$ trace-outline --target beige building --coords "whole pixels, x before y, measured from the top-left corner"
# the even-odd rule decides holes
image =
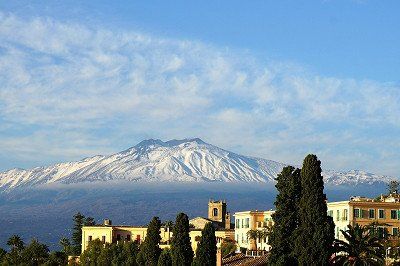
[[[97,239],[101,240],[104,243],[115,243],[127,241],[136,241],[140,243],[145,239],[147,232],[147,227],[131,226],[113,226],[110,220],[105,220],[104,225],[86,226],[82,226],[82,252],[86,249],[90,241]],[[169,228],[162,227],[160,231],[161,239],[160,247],[164,247],[168,246],[172,235],[172,233]]]
[[[349,201],[334,202],[328,203],[328,215],[332,217],[335,224],[335,237],[339,239],[344,240],[343,236],[339,230],[346,230],[348,224],[353,225],[358,224],[364,226],[373,223],[377,224],[378,233],[382,235],[386,232],[393,239],[397,239],[400,225],[400,195],[396,194],[393,194],[388,196],[382,196],[378,199],[372,199],[364,197],[351,197]]]
[[[250,230],[257,230],[262,232],[266,230],[273,225],[272,219],[272,215],[274,211],[259,211],[249,211],[237,212],[234,214],[235,222],[235,240],[240,248],[244,248],[250,250],[269,250],[268,239],[267,237],[259,238],[255,241],[254,240],[250,240],[247,234]]]

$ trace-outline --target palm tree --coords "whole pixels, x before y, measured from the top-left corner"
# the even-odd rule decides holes
[[[260,237],[260,239],[264,239],[266,240],[265,242],[266,244],[268,240],[267,239],[270,235],[272,232],[272,226],[267,226],[265,227],[261,230],[259,235]],[[261,244],[261,248],[262,250],[262,246]],[[262,240],[261,243],[262,245]]]
[[[368,227],[360,226],[357,224],[354,227],[348,224],[348,229],[345,231],[341,230],[341,232],[346,240],[346,241],[339,240],[335,240],[334,246],[334,250],[336,254],[332,257],[331,262],[337,265],[349,265],[353,266],[364,265],[384,265],[385,251],[383,246],[380,242],[378,238],[371,233]]]
[[[169,220],[165,222],[165,229],[167,230],[168,234],[168,242],[170,241],[171,237],[171,232],[173,229],[174,224],[173,223],[171,220]]]
[[[24,247],[24,243],[20,236],[16,235],[13,235],[8,239],[7,244],[8,245],[10,246],[12,250],[16,250],[21,251],[23,248]]]
[[[259,235],[258,230],[254,230],[252,229],[250,230],[246,233],[247,237],[250,241],[250,250],[257,250],[257,239]]]

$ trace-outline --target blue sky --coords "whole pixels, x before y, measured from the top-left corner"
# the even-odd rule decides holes
[[[299,163],[306,154],[312,152],[320,157],[325,168],[342,170],[361,169],[381,174],[400,176],[400,32],[399,1],[341,1],[245,1],[167,1],[92,1],[0,1],[0,171],[15,167],[24,168],[119,151],[135,144],[146,137],[165,139],[199,137],[210,143],[241,153],[291,163]]]

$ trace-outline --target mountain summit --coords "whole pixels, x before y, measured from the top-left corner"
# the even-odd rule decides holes
[[[273,182],[277,175],[285,165],[281,163],[264,159],[245,156],[230,152],[205,142],[198,138],[193,139],[171,140],[164,142],[157,139],[150,139],[142,141],[136,145],[124,151],[107,156],[100,155],[84,159],[80,161],[61,163],[45,167],[37,167],[29,170],[15,169],[0,173],[0,190],[9,190],[20,187],[31,187],[44,184],[61,183],[67,184],[74,183],[116,180],[122,180],[140,182],[255,182]],[[389,177],[371,174],[361,171],[340,172],[324,171],[325,181],[329,184],[371,184],[377,182],[387,182]]]

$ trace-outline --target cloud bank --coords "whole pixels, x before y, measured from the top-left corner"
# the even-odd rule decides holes
[[[159,38],[146,33],[121,31],[80,24],[60,22],[46,18],[22,19],[11,14],[0,13],[0,159],[0,169],[10,168],[11,162],[17,162],[15,166],[41,165],[57,161],[70,160],[101,153],[105,154],[127,148],[148,137],[165,139],[192,137],[200,137],[208,142],[243,154],[263,157],[287,163],[299,163],[308,152],[316,153],[322,160],[325,168],[344,169],[362,169],[395,176],[400,174],[400,89],[398,84],[320,76],[294,65],[283,62],[273,62],[255,57],[248,52],[215,46],[195,41]]]

